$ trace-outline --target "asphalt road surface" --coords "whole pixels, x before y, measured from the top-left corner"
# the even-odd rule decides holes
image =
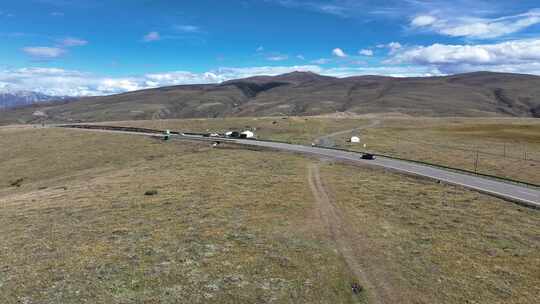
[[[214,142],[226,142],[243,145],[260,147],[313,155],[350,162],[381,167],[404,173],[425,177],[447,183],[461,186],[498,197],[536,208],[540,208],[540,189],[496,180],[478,176],[454,172],[435,167],[397,160],[379,156],[375,159],[371,160],[360,159],[361,153],[349,152],[345,151],[328,149],[317,147],[283,143],[260,141],[248,139],[213,138],[191,135],[170,135],[171,140],[192,140]],[[99,130],[86,130],[84,131],[132,134],[143,135],[157,137],[162,137],[163,135],[152,133],[146,133],[123,131]]]

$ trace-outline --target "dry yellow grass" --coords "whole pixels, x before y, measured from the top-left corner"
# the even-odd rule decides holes
[[[317,160],[271,151],[244,150],[234,145],[212,150],[208,145],[171,141],[167,142],[143,137],[58,129],[2,128],[0,132],[0,293],[0,303],[212,303],[367,303],[366,292],[354,296],[349,285],[357,280],[321,218],[307,177],[308,167]],[[322,165],[321,180],[341,222],[336,224],[348,239],[354,252],[349,254],[374,282],[359,282],[366,287],[384,285],[407,303],[534,303],[540,296],[540,227],[539,212],[474,192],[374,169],[326,163]],[[283,130],[280,136],[308,140],[312,133],[303,134],[298,126],[292,131]],[[174,124],[222,125],[220,121],[152,122]],[[337,124],[324,127],[332,131],[343,129]],[[158,195],[143,195],[147,190],[156,190]],[[19,187],[10,184],[23,177]],[[132,123],[148,126],[148,122]]]
[[[540,121],[532,119],[410,119],[389,119],[383,120],[380,126],[362,131],[362,140],[368,144],[368,150],[403,158],[423,161],[503,177],[540,184]],[[341,146],[353,149],[360,149],[360,147],[342,143]]]
[[[357,302],[363,299],[353,295],[350,289],[351,277],[341,256],[333,249],[331,241],[311,226],[317,227],[312,216],[311,194],[304,175],[306,160],[291,155],[232,149],[217,150],[191,143],[165,142],[134,136],[99,134],[69,130],[48,129],[5,132],[1,134],[2,143],[11,147],[0,152],[0,303],[197,303],[218,302],[222,303],[287,302],[300,303]],[[26,177],[20,187],[10,187],[8,181],[19,176]],[[146,190],[157,190],[158,195],[144,196]]]
[[[357,235],[356,242],[361,242],[363,251],[357,254],[365,270],[374,273],[392,287],[393,292],[400,294],[404,303],[537,303],[540,296],[540,213],[536,210],[528,209],[494,198],[453,186],[447,186],[412,178],[365,168],[361,170],[342,165],[328,164],[322,168],[322,177],[337,206],[343,210],[352,235]]]
[[[368,124],[370,120],[365,118],[338,118],[316,117],[271,117],[267,118],[227,118],[205,119],[186,119],[154,120],[102,123],[106,124],[142,127],[165,129],[171,129],[184,131],[205,132],[222,132],[235,129],[239,130],[243,130],[247,128],[256,128],[256,133],[259,138],[284,141],[296,143],[309,144],[316,138],[327,134]]]

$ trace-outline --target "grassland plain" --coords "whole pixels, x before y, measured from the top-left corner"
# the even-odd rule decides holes
[[[261,118],[227,118],[205,119],[183,119],[161,120],[149,120],[118,122],[106,122],[101,124],[108,124],[165,129],[171,129],[185,131],[206,132],[210,131],[215,132],[224,132],[230,130],[243,130],[249,128],[255,128],[258,138],[285,141],[293,143],[311,144],[315,138],[346,129],[352,129],[362,125],[366,125],[370,122],[369,118],[339,118],[317,117],[263,117]]]
[[[372,115],[365,115],[357,117],[300,117],[278,118],[234,118],[212,119],[170,120],[138,121],[113,123],[124,125],[199,131],[222,131],[231,129],[256,128],[259,138],[286,141],[294,143],[309,144],[324,135],[338,132],[332,141],[340,148],[355,150],[365,150],[362,145],[366,143],[368,151],[414,160],[422,161],[514,179],[532,183],[540,184],[540,119],[508,118],[420,118]],[[361,139],[362,144],[352,144],[346,142],[351,135],[360,135]],[[353,130],[372,125],[365,129]],[[344,130],[351,130],[350,132],[339,132]]]
[[[295,303],[346,303],[365,302],[364,296],[352,294],[350,285],[354,280],[342,258],[320,227],[320,221],[312,209],[312,197],[304,173],[308,160],[296,156],[271,152],[230,149],[212,149],[205,145],[167,142],[136,136],[96,134],[72,130],[50,129],[11,130],[1,130],[0,176],[0,303],[7,303],[250,303],[284,302]],[[158,195],[144,196],[147,190],[156,190]],[[24,178],[18,187],[11,181]]]
[[[338,216],[329,218],[342,221],[333,225],[344,233],[328,232],[328,219],[318,210],[307,173],[317,160],[272,151],[246,150],[231,146],[213,150],[207,145],[182,142],[168,142],[142,137],[57,129],[2,128],[0,132],[0,211],[0,302],[11,303],[202,303],[211,302],[234,303],[385,303],[379,299],[397,298],[406,303],[534,303],[540,295],[540,238],[540,219],[537,212],[474,192],[379,170],[324,162],[321,166],[321,183]],[[358,296],[351,292],[351,282],[356,282],[349,259],[367,275],[358,282],[367,289]],[[144,196],[147,190],[156,190],[158,195]]]
[[[324,185],[337,208],[343,210],[345,224],[354,238],[350,239],[351,245],[361,249],[355,253],[364,271],[370,275],[374,285],[386,284],[406,303],[537,303],[540,296],[540,218],[538,210],[528,209],[494,198],[453,186],[446,186],[415,178],[388,173],[375,169],[364,168],[360,170],[338,164],[327,163],[321,166],[321,174]]]
[[[422,161],[519,180],[536,184],[540,184],[540,119],[479,119],[454,118],[450,119],[410,119],[393,118],[382,120],[381,124],[376,127],[362,130],[362,140],[368,144],[368,150],[398,157]],[[346,143],[342,139],[339,146],[348,149],[364,149],[356,145]]]

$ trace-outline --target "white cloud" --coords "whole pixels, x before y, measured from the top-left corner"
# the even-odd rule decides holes
[[[525,40],[517,40],[493,44],[463,45],[456,45],[434,44],[426,47],[421,46],[408,49],[396,55],[393,60],[400,62],[414,62],[424,64],[454,64],[459,63],[482,64],[500,64],[515,63],[536,62],[540,60],[540,39],[529,39]]]
[[[365,56],[373,56],[374,54],[374,52],[372,50],[368,49],[363,49],[359,51],[359,54]]]
[[[11,70],[0,70],[0,83],[3,83],[14,90],[22,90],[35,91],[50,95],[59,96],[63,96],[67,95],[74,96],[79,96],[94,95],[95,91],[90,88],[94,81],[90,75],[76,71],[72,71],[56,68],[22,68]]]
[[[66,38],[61,41],[62,45],[66,47],[83,46],[88,44],[88,41],[81,39],[69,37],[67,38]]]
[[[540,39],[526,39],[490,44],[453,45],[439,44],[435,44],[428,46],[418,46],[402,50],[386,62],[388,63],[401,64],[411,64],[428,65],[438,67],[441,71],[452,73],[483,70],[496,71],[509,71],[523,73],[537,73],[540,62]]]
[[[150,32],[143,37],[143,41],[148,42],[157,41],[161,39],[159,32],[151,31],[153,32]]]
[[[290,8],[301,8],[322,13],[333,15],[341,17],[347,17],[351,9],[351,5],[343,5],[339,3],[323,3],[311,1],[295,0],[264,0],[267,2],[275,3],[282,6]],[[335,2],[334,0],[329,2]]]
[[[177,25],[173,27],[175,28],[174,29],[181,32],[190,33],[197,33],[201,31],[199,27],[194,25]]]
[[[386,46],[392,50],[397,50],[403,47],[402,46],[399,42],[391,42]]]
[[[431,25],[437,21],[437,18],[429,15],[420,15],[416,17],[411,21],[411,25],[415,27],[421,27]]]
[[[155,73],[132,77],[100,77],[92,74],[55,68],[27,68],[11,70],[0,70],[0,89],[23,90],[34,91],[54,96],[84,96],[107,95],[130,91],[164,86],[188,84],[217,83],[229,80],[260,75],[276,75],[296,71],[308,71],[319,73],[323,71],[320,67],[311,65],[303,66],[270,66],[242,68],[222,68],[201,73],[195,73],[184,71],[177,71],[162,73]]]
[[[316,65],[282,66],[270,66],[231,68],[224,67],[200,73],[184,71],[161,72],[129,77],[103,77],[93,74],[54,68],[29,68],[0,70],[0,90],[22,90],[35,91],[54,96],[83,96],[106,95],[164,86],[190,84],[218,83],[229,80],[262,75],[277,75],[297,71],[308,71],[330,76],[343,77],[362,75],[381,75],[398,77],[431,76],[482,70],[504,72],[540,74],[540,39],[485,45],[446,45],[438,44],[422,47],[403,48],[388,61],[385,66],[370,67],[366,66],[350,66],[326,68]]]
[[[390,77],[416,77],[439,76],[443,74],[435,67],[431,67],[418,65],[411,65],[407,66],[390,66],[368,67],[343,67],[327,69],[322,72],[325,75],[337,77],[345,77],[365,75],[392,76]]]
[[[348,11],[346,7],[335,5],[321,4],[317,4],[319,5],[313,5],[312,7],[324,13],[330,14],[343,17],[347,16],[347,11]]]
[[[411,26],[415,28],[423,28],[445,35],[453,37],[462,37],[480,39],[496,38],[518,32],[533,25],[540,23],[540,9],[535,9],[522,14],[491,19],[485,18],[462,16],[454,17],[442,16],[438,17],[430,15],[424,15],[418,16],[411,21]]]
[[[340,48],[336,48],[332,50],[332,54],[337,57],[343,58],[347,57],[347,54]]]
[[[115,93],[127,91],[133,91],[145,88],[139,84],[137,80],[133,79],[116,79],[108,78],[100,81],[99,85],[96,88],[96,90],[105,94]]]
[[[256,50],[256,52],[263,52],[264,51],[264,47],[263,46],[259,46]]]
[[[305,57],[301,54],[299,54],[295,57],[300,60],[305,60]]]
[[[56,47],[50,47],[36,46],[34,47],[24,47],[22,50],[27,54],[33,57],[43,59],[50,59],[57,58],[65,54],[66,51],[64,49]]]
[[[400,42],[391,42],[387,44],[379,44],[375,47],[380,48],[385,48],[389,49],[390,54],[392,54],[394,53],[403,47]]]

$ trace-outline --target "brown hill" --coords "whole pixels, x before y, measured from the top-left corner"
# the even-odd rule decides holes
[[[206,117],[299,115],[313,115],[338,112],[369,113],[380,113],[397,112],[418,116],[501,116],[540,117],[540,77],[529,75],[480,72],[440,77],[416,78],[398,78],[375,76],[362,76],[343,78],[329,77],[307,72],[294,72],[277,76],[260,76],[229,81],[219,84],[173,86],[132,92],[110,96],[82,98],[76,101],[58,104],[32,106],[0,112],[0,124],[19,122],[23,123],[37,121],[31,114],[37,110],[44,111],[52,122],[77,121],[94,121]]]

